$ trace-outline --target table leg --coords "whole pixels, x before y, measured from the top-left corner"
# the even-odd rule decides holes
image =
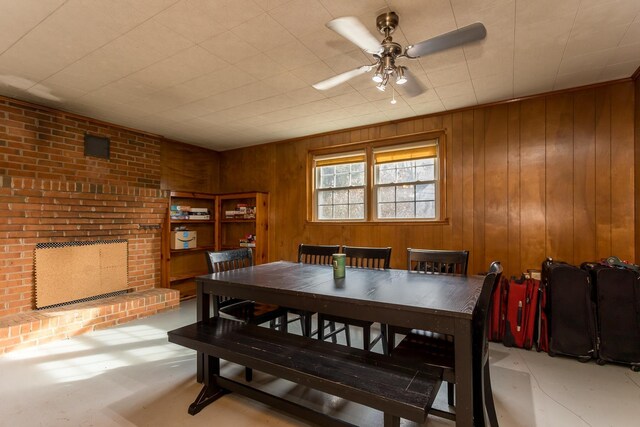
[[[457,319],[455,326],[455,334],[454,338],[455,352],[455,388],[456,396],[455,400],[456,408],[456,427],[470,427],[474,425],[473,388],[473,368],[471,320]]]
[[[219,359],[211,356],[204,356],[205,360],[203,366],[204,386],[196,398],[196,400],[189,406],[188,411],[189,415],[194,415],[200,412],[206,406],[229,392],[229,391],[219,386],[216,380],[220,373],[220,368]]]
[[[204,287],[201,281],[197,281],[197,302],[196,307],[197,321],[202,321],[202,320],[210,318],[210,294],[204,292]],[[197,362],[197,382],[202,383],[204,382],[204,353],[198,352],[196,356]]]

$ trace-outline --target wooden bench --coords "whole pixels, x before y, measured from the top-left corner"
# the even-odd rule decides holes
[[[226,360],[333,395],[383,411],[385,426],[399,426],[399,419],[404,418],[418,422],[424,422],[442,382],[442,370],[418,363],[296,335],[222,318],[213,318],[208,321],[196,323],[168,332],[169,341],[201,352],[208,356]],[[193,415],[205,406],[229,391],[239,392],[269,405],[280,408],[323,425],[350,425],[342,421],[316,412],[289,401],[265,393],[241,383],[219,376],[217,372],[212,372],[206,386],[188,411]]]

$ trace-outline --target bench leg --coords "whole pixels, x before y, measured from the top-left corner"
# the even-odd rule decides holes
[[[201,411],[206,406],[229,392],[227,390],[220,387],[216,384],[209,385],[211,386],[205,385],[202,389],[195,400],[189,407],[187,412],[191,415],[195,415]]]
[[[399,427],[400,425],[400,417],[396,416],[386,413],[384,413],[384,427]]]

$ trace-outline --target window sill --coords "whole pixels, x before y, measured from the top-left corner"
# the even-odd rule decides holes
[[[434,226],[449,225],[450,222],[448,218],[440,220],[417,220],[413,221],[401,220],[387,220],[365,221],[324,221],[314,220],[316,221],[307,220],[306,224],[312,225],[333,226],[376,226],[413,226],[417,225],[424,226]]]

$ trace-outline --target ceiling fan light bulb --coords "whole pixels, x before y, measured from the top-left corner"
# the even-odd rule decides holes
[[[385,91],[386,87],[384,84],[381,83],[376,86],[377,89],[383,92]]]
[[[381,83],[383,80],[383,78],[381,74],[376,73],[372,78],[373,81],[377,83]]]
[[[407,79],[405,75],[404,74],[404,67],[398,67],[396,71],[396,76],[397,74],[396,80],[396,84],[397,84],[401,85],[406,83],[407,81]]]

